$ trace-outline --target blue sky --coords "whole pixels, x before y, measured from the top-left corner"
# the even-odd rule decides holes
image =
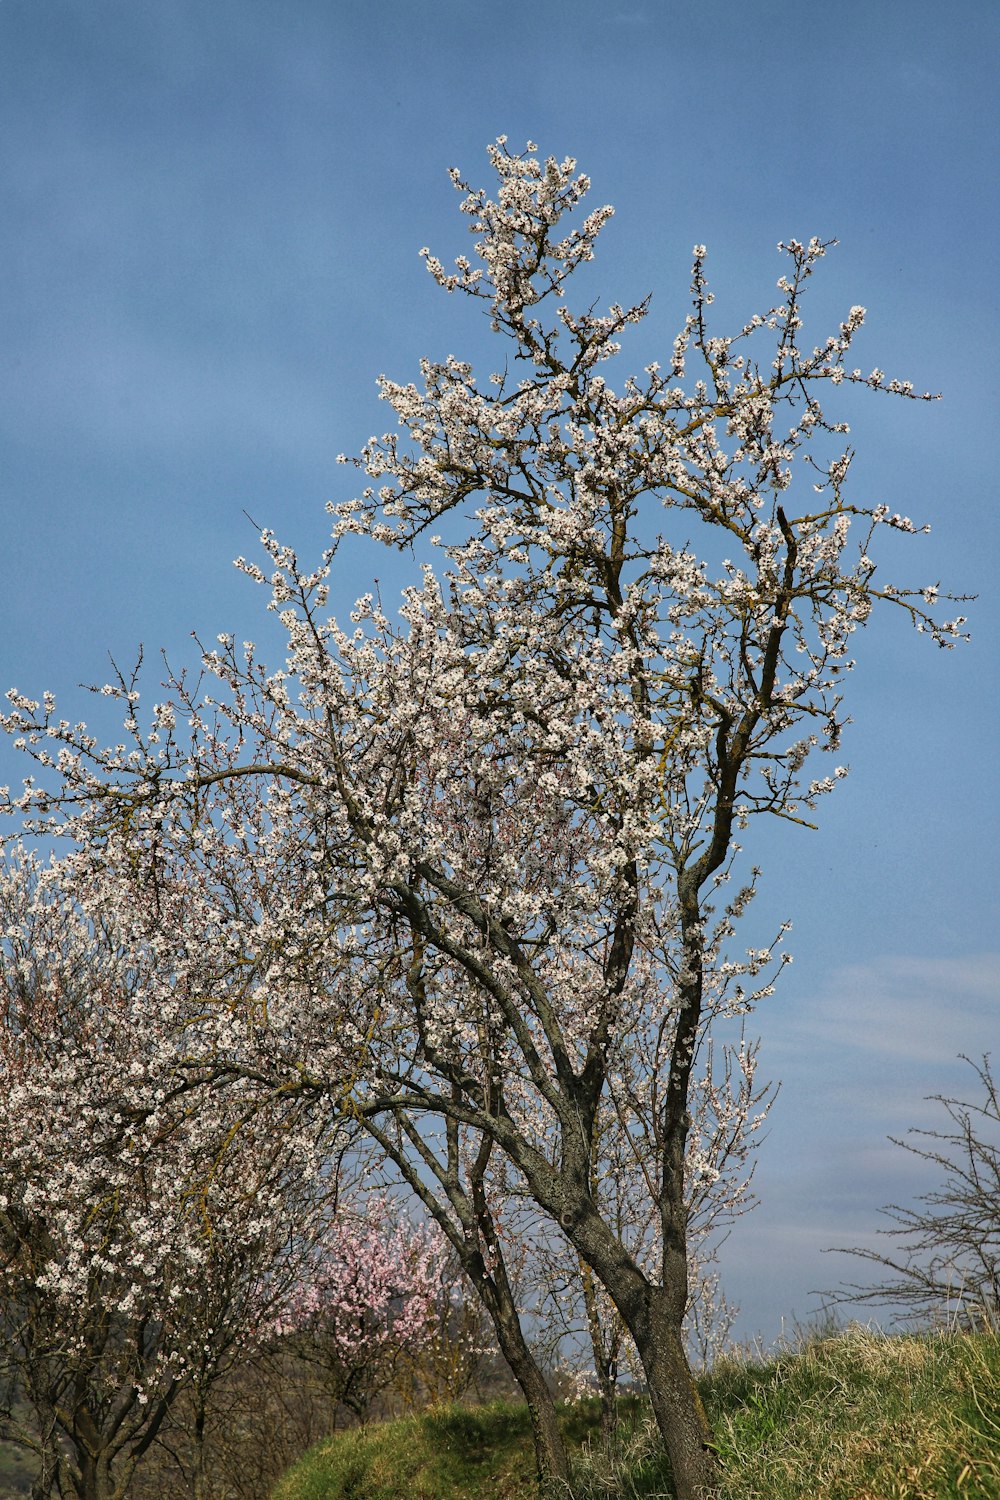
[[[908,547],[912,574],[976,594],[972,645],[944,654],[884,618],[862,640],[845,753],[853,774],[824,807],[818,834],[782,827],[759,835],[761,930],[788,916],[796,962],[760,1019],[764,1069],[783,1083],[759,1166],[760,1210],[736,1229],[724,1253],[728,1289],[744,1308],[739,1332],[769,1338],[817,1306],[809,1292],[850,1274],[820,1251],[872,1238],[878,1205],[928,1186],[884,1139],[933,1118],[923,1096],[965,1084],[958,1052],[982,1053],[1000,1033],[997,891],[998,510],[991,450],[998,424],[996,388],[1000,10],[986,0],[804,0],[610,1],[381,0],[0,0],[0,509],[5,547],[0,616],[0,681],[30,692],[52,687],[74,719],[92,707],[76,685],[108,678],[107,653],[128,664],[138,645],[188,658],[191,632],[258,634],[261,606],[229,561],[255,544],[244,510],[313,557],[325,543],[324,502],[349,494],[352,475],[333,461],[385,425],[373,377],[411,378],[420,355],[454,353],[493,368],[483,323],[434,288],[416,253],[426,243],[445,260],[466,247],[447,166],[486,182],[485,144],[501,133],[577,159],[594,181],[594,200],[617,205],[591,283],[604,302],[653,295],[652,314],[632,346],[635,367],[667,351],[685,310],[691,245],[707,243],[721,331],[772,299],[779,237],[840,237],[814,291],[818,335],[858,301],[870,309],[857,360],[945,394],[935,407],[876,399],[850,402],[857,492],[933,525],[932,537]],[[24,774],[0,746],[2,780]],[[380,561],[384,588],[404,578]]]

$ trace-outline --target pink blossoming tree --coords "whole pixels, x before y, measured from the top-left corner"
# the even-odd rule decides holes
[[[438,1230],[409,1223],[389,1199],[372,1196],[361,1213],[341,1212],[313,1251],[285,1302],[275,1326],[278,1333],[289,1339],[302,1357],[324,1369],[331,1398],[363,1419],[375,1397],[392,1381],[402,1361],[415,1359],[434,1339],[440,1326],[446,1242]]]

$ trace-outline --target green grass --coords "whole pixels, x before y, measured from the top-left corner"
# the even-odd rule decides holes
[[[534,1473],[527,1409],[504,1401],[477,1408],[449,1407],[405,1419],[349,1430],[319,1444],[288,1473],[274,1492],[274,1500],[392,1500],[404,1496],[409,1500],[444,1500],[455,1495],[474,1500],[505,1500],[532,1495]]]
[[[719,1500],[1000,1500],[1000,1340],[994,1336],[939,1335],[891,1337],[856,1327],[834,1336],[809,1340],[799,1349],[762,1364],[743,1359],[724,1362],[702,1384],[714,1425],[726,1474]],[[525,1500],[533,1494],[533,1464],[526,1411],[507,1402],[476,1408],[450,1408],[343,1433],[319,1445],[284,1477],[272,1500]],[[585,1403],[565,1410],[562,1417],[574,1455],[574,1500],[651,1500],[672,1495],[668,1474],[650,1422],[634,1403],[626,1412],[614,1453],[606,1455],[598,1442],[596,1405]]]

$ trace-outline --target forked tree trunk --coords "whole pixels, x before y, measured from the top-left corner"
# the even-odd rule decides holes
[[[110,1466],[107,1455],[103,1450],[93,1453],[82,1447],[79,1454],[79,1462],[78,1475],[74,1475],[74,1488],[76,1492],[77,1500],[111,1500],[113,1493],[113,1484]]]
[[[684,1350],[683,1333],[686,1281],[684,1258],[665,1257],[668,1276],[673,1262],[675,1285],[658,1286],[650,1282],[586,1197],[577,1200],[577,1213],[560,1213],[560,1221],[572,1244],[590,1265],[620,1313],[635,1344],[645,1374],[651,1406],[671,1467],[678,1500],[710,1500],[719,1485],[720,1468],[707,1416]]]

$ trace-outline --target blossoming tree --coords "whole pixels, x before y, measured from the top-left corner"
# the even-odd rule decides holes
[[[374,1195],[359,1213],[339,1215],[304,1264],[274,1326],[308,1362],[321,1366],[328,1378],[330,1398],[363,1419],[375,1397],[392,1381],[402,1360],[417,1358],[436,1336],[439,1326],[446,1243],[439,1230],[411,1225],[390,1200]]]
[[[117,912],[103,903],[80,902],[65,871],[24,857],[8,860],[0,877],[0,1366],[19,1406],[30,1408],[34,1421],[7,1433],[37,1452],[40,1493],[110,1500],[129,1494],[138,1464],[167,1426],[180,1391],[191,1394],[202,1420],[212,1388],[230,1366],[269,1337],[275,1309],[288,1299],[321,1210],[296,1142],[258,1110],[234,1135],[242,1101],[229,1094],[181,1092],[170,1029],[157,1031],[176,976],[134,942]],[[194,1443],[191,1480],[196,1500],[206,1492],[202,1444]]]
[[[608,375],[623,336],[648,307],[573,308],[567,293],[613,211],[573,219],[590,185],[572,162],[511,153],[502,139],[489,152],[500,185],[494,198],[453,174],[476,246],[450,270],[424,252],[438,285],[481,304],[504,351],[484,382],[459,358],[422,362],[419,383],[379,382],[397,426],[369,440],[356,462],[368,479],[359,497],[333,506],[333,545],[311,571],[266,531],[267,569],[241,564],[269,593],[288,640],[286,665],[273,673],[226,635],[204,655],[205,684],[175,674],[144,730],[133,683],[120,683],[133,747],[106,750],[44,703],[14,693],[5,723],[47,771],[13,802],[37,828],[62,830],[155,885],[155,849],[170,842],[216,883],[253,805],[267,810],[256,836],[266,913],[252,919],[271,988],[269,1028],[303,1089],[323,1087],[324,1046],[353,1059],[338,1104],[374,1132],[394,1129],[416,1161],[427,1130],[443,1132],[447,1163],[474,1159],[484,1141],[507,1164],[498,1176],[554,1220],[616,1308],[638,1352],[681,1500],[712,1492],[718,1461],[683,1346],[693,1183],[709,1181],[715,1165],[691,1149],[691,1111],[709,1025],[747,1012],[781,966],[773,947],[734,946],[756,876],[727,896],[742,831],[763,814],[801,824],[844,772],[812,773],[814,755],[838,750],[853,637],[879,604],[894,607],[944,647],[956,640],[963,621],[937,615],[937,590],[884,582],[875,565],[881,533],[917,531],[910,519],[850,495],[844,424],[827,413],[824,393],[846,383],[913,398],[911,386],[847,364],[865,312],[854,306],[835,333],[806,344],[803,299],[828,245],[788,241],[778,303],[727,337],[712,332],[704,247],[695,247],[691,312],[665,360],[613,386]],[[342,624],[328,605],[352,533],[405,549],[440,526],[449,535],[391,617],[377,596],[364,596]],[[597,1121],[642,1138],[643,1177],[657,1231],[651,1259],[644,1227],[613,1222],[592,1182]]]

